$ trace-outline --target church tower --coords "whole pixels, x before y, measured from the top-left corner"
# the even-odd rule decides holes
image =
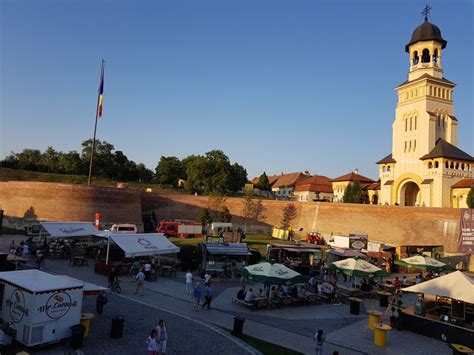
[[[406,206],[426,206],[451,207],[451,186],[462,178],[470,178],[472,174],[472,163],[474,159],[468,154],[457,148],[457,137],[458,121],[454,115],[453,92],[455,84],[444,77],[442,66],[443,51],[446,47],[447,41],[443,39],[440,28],[428,21],[428,14],[430,9],[428,5],[423,12],[425,21],[414,30],[410,42],[405,46],[405,50],[409,55],[408,80],[396,87],[398,98],[395,119],[392,126],[393,133],[392,154],[378,162],[380,170],[381,188],[381,202]]]

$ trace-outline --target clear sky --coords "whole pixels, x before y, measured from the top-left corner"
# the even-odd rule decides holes
[[[336,177],[358,167],[362,175],[378,178],[376,162],[391,152],[391,127],[395,114],[396,95],[393,88],[407,79],[409,61],[404,49],[415,27],[422,23],[425,0],[384,1],[253,0],[86,1],[82,0],[0,0],[1,26],[1,92],[0,157],[29,148],[45,149],[49,145],[61,151],[80,150],[82,140],[92,137],[101,59],[105,59],[104,118],[99,122],[97,138],[111,143],[137,163],[142,162],[154,170],[161,155],[183,157],[192,154],[202,154],[212,149],[222,149],[230,158],[248,169],[249,179],[265,170],[267,174],[307,170],[312,173]],[[459,148],[474,155],[473,127],[473,62],[473,0],[436,1],[432,0],[430,21],[439,26],[448,44],[443,54],[444,77],[458,84],[454,94],[456,116],[459,120]]]

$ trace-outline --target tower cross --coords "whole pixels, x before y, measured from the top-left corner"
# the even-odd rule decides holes
[[[429,14],[431,9],[433,8],[427,4],[426,4],[422,12],[420,13],[425,16],[424,17],[425,21],[428,21],[428,14]]]

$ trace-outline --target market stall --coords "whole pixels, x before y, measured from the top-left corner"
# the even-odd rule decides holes
[[[224,273],[231,272],[232,267],[235,271],[239,270],[249,262],[249,256],[253,254],[250,252],[246,243],[220,243],[216,244],[208,243],[200,243],[198,246],[198,254],[199,270],[209,272],[219,275],[223,275]]]
[[[80,323],[84,285],[83,281],[50,274],[37,270],[24,270],[20,271],[0,272],[0,281],[4,286],[2,297],[2,319],[13,331],[15,339],[27,346],[33,346],[58,341],[71,336],[71,327]]]
[[[267,244],[267,260],[270,261],[283,264],[303,274],[309,274],[310,270],[320,262],[322,258],[324,246],[316,245],[308,243],[292,244],[272,244]]]
[[[327,260],[327,262],[335,262],[340,260],[344,260],[344,259],[357,257],[358,258],[367,259],[367,255],[359,251],[347,248],[331,248],[328,253]]]
[[[408,307],[402,310],[400,315],[403,328],[414,332],[420,334],[431,337],[451,343],[460,344],[474,348],[474,280],[466,274],[459,271],[458,271],[402,289],[402,291],[416,293],[419,295],[414,307]]]

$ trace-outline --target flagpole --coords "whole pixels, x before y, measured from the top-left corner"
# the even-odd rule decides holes
[[[95,153],[96,134],[98,117],[100,100],[100,94],[98,94],[97,99],[96,113],[95,120],[95,124],[93,138],[92,148],[91,152],[89,168],[88,181],[88,186],[90,186],[91,182],[92,170],[94,151]],[[101,76],[99,77],[103,78],[104,66],[105,61],[103,59],[102,61],[101,72]]]

